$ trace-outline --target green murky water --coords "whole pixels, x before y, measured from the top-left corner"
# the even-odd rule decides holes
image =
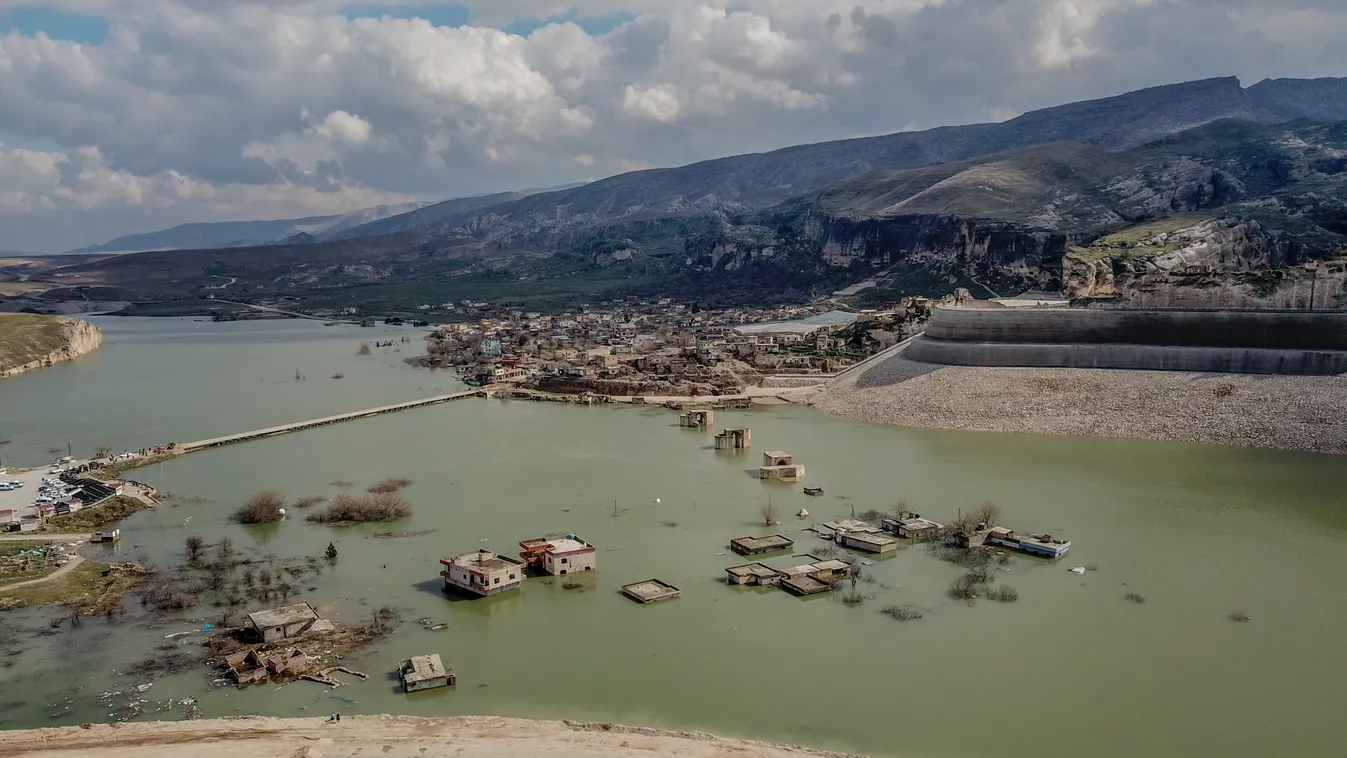
[[[353,713],[490,714],[612,720],[886,755],[931,756],[1339,755],[1347,732],[1347,611],[1336,579],[1347,572],[1347,516],[1341,491],[1347,464],[1342,458],[1166,443],[905,430],[852,423],[797,407],[717,414],[717,425],[751,425],[756,452],[737,456],[713,452],[708,434],[680,429],[668,411],[472,399],[200,453],[135,473],[136,478],[207,499],[140,514],[124,523],[123,556],[174,563],[189,533],[289,555],[317,555],[334,540],[341,556],[301,597],[354,622],[389,604],[406,618],[391,638],[347,661],[376,677],[340,691],[348,704],[316,684],[217,690],[197,671],[157,680],[143,699],[196,697],[205,715]],[[327,328],[311,323],[215,324],[108,319],[106,345],[95,357],[0,383],[0,430],[6,459],[44,461],[49,447],[131,446],[199,438],[453,390],[453,376],[414,371],[399,364],[420,345],[362,359],[354,354],[358,341],[414,336],[416,332]],[[799,530],[810,523],[903,501],[936,520],[992,499],[1010,526],[1068,536],[1074,551],[1057,566],[1017,557],[996,581],[1019,589],[1019,603],[955,602],[943,590],[962,572],[916,547],[870,566],[864,605],[723,585],[724,568],[741,562],[725,547],[729,538],[760,531],[758,508],[769,496],[785,515],[806,506],[812,517],[782,526],[801,552],[818,544]],[[24,641],[12,667],[0,670],[0,726],[10,728],[107,719],[92,695],[149,681],[111,673],[146,655],[187,621],[151,629],[133,612],[120,622],[97,620]],[[483,546],[513,553],[519,540],[553,531],[574,531],[599,546],[598,572],[585,592],[534,579],[513,595],[478,601],[451,601],[440,595],[437,558]],[[296,520],[260,530],[229,524],[226,514],[252,490],[276,487],[294,496],[332,493],[331,480],[371,481],[407,475],[415,515],[394,529],[434,531],[414,539],[373,539],[376,528],[328,529]],[[383,675],[403,656],[439,651],[460,675],[457,689],[405,697]],[[762,483],[748,474],[765,448],[792,451],[826,496],[805,498],[796,486]],[[656,576],[684,589],[677,600],[641,607],[618,595],[620,584]],[[925,618],[900,624],[878,612],[892,603],[919,606]],[[43,612],[8,613],[6,623],[45,628]],[[417,626],[422,616],[449,624],[438,633]],[[1086,563],[1100,568],[1081,577],[1064,569]],[[1227,620],[1233,610],[1253,617],[1246,625]],[[1146,596],[1141,606],[1123,599],[1130,590]]]

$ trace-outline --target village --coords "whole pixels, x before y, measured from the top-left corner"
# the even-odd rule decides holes
[[[591,392],[614,396],[649,395],[695,396],[734,393],[776,378],[826,377],[897,343],[914,333],[929,316],[936,301],[912,296],[882,308],[855,312],[831,309],[830,304],[707,310],[666,299],[653,301],[619,300],[601,307],[583,306],[576,311],[552,315],[516,309],[497,309],[480,318],[442,326],[428,338],[426,354],[406,360],[417,366],[458,369],[468,384],[476,386],[507,383],[546,392],[565,393]]]

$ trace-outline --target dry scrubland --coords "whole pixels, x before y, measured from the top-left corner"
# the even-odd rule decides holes
[[[252,758],[331,758],[355,755],[382,756],[389,758],[508,758],[545,755],[560,758],[625,758],[637,756],[675,756],[681,758],[718,758],[726,755],[747,758],[848,758],[844,755],[749,741],[725,740],[701,733],[674,732],[609,725],[483,717],[419,718],[396,716],[347,717],[338,724],[325,724],[323,719],[290,719],[255,717],[239,719],[99,725],[6,732],[0,738],[0,758],[19,756],[64,758],[177,758],[185,755],[206,758],[246,755]]]
[[[1094,369],[999,368],[944,366],[912,362],[899,355],[834,380],[810,402],[820,410],[856,420],[917,427],[1048,434],[1146,438],[1347,454],[1347,376],[1258,376]]]

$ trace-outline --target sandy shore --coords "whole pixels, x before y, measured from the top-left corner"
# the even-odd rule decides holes
[[[1145,438],[1347,454],[1347,376],[1263,376],[1093,369],[995,368],[951,366],[917,363],[896,355],[831,381],[811,402],[816,408],[855,420],[917,427],[1069,435]]]
[[[610,725],[484,717],[420,718],[401,716],[346,717],[338,724],[328,724],[325,718],[301,719],[258,717],[177,722],[152,722],[0,732],[0,757],[34,756],[72,758],[222,758],[246,755],[250,758],[334,758],[354,755],[393,758],[530,758],[544,754],[561,758],[624,758],[628,756],[679,756],[685,758],[848,758],[842,754],[738,740],[724,740],[701,733],[674,732]]]

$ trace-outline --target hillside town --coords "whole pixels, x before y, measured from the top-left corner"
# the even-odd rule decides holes
[[[555,315],[500,308],[478,319],[446,325],[428,336],[426,354],[407,360],[415,366],[457,369],[469,385],[508,383],[548,392],[571,393],[592,392],[610,395],[715,395],[736,393],[772,378],[787,379],[832,374],[912,335],[928,317],[936,301],[920,297],[908,297],[879,309],[856,311],[835,310],[831,304],[707,310],[666,299],[651,301],[625,299]]]

